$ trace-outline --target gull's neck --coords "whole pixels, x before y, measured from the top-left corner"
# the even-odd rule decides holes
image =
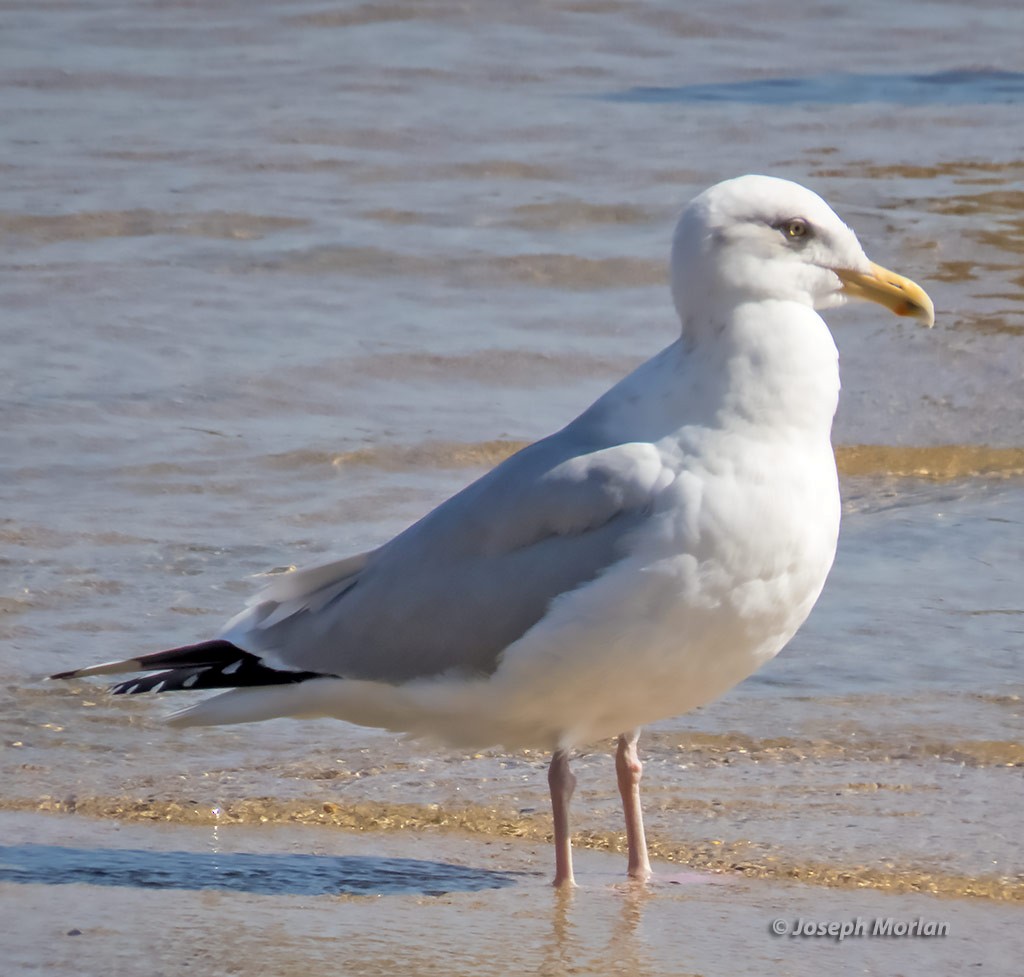
[[[767,299],[715,310],[711,316],[702,318],[702,329],[698,334],[684,330],[682,336],[611,389],[578,419],[603,441],[658,440],[684,428],[727,429],[757,438],[828,439],[839,395],[838,353],[829,331],[815,311],[802,303]]]

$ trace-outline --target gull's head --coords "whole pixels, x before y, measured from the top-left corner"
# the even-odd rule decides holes
[[[770,300],[797,302],[818,310],[834,306],[852,297],[881,303],[897,315],[910,316],[931,326],[934,321],[934,306],[925,292],[913,282],[869,261],[853,232],[817,194],[797,184],[777,178],[749,175],[719,183],[700,194],[682,212],[674,237],[671,266],[673,296],[684,325],[697,308],[708,312],[717,305]]]

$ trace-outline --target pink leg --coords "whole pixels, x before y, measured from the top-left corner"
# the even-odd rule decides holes
[[[572,864],[571,842],[569,831],[569,806],[576,784],[576,779],[569,767],[569,757],[566,751],[558,750],[553,755],[549,769],[548,776],[552,804],[556,869],[553,886],[570,888],[575,886]]]
[[[628,854],[628,865],[627,872],[630,877],[646,881],[652,874],[647,850],[639,789],[643,768],[637,752],[637,742],[641,730],[636,730],[619,736],[616,758],[616,771],[625,820]]]

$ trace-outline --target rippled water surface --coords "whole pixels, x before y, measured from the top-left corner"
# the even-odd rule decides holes
[[[606,0],[463,4],[432,2],[0,3],[0,304],[0,720],[2,807],[147,822],[123,849],[141,858],[171,821],[244,824],[287,821],[394,832],[432,841],[464,830],[519,855],[488,849],[487,871],[519,870],[528,843],[546,872],[544,755],[456,754],[329,722],[173,732],[161,727],[158,701],[109,701],[97,687],[41,683],[47,672],[206,637],[256,588],[251,575],[375,546],[522,443],[552,431],[675,333],[664,264],[676,212],[697,191],[727,176],[761,170],[817,189],[856,230],[869,255],[925,285],[938,308],[933,332],[858,305],[829,314],[842,358],[844,392],[835,430],[847,512],[836,567],[814,616],[782,656],[720,702],[645,735],[652,846],[660,857],[777,887],[710,904],[713,915],[746,909],[758,922],[708,943],[650,944],[628,926],[633,973],[822,973],[822,957],[767,936],[768,902],[798,898],[794,879],[836,894],[869,887],[896,912],[910,893],[928,892],[963,929],[942,953],[919,944],[904,970],[999,971],[1019,958],[1024,740],[1021,687],[1024,430],[1024,157],[1021,142],[1023,12],[1013,3],[867,3],[811,9],[800,3],[687,5]],[[578,761],[580,845],[617,846],[619,825],[611,761],[601,743]],[[77,816],[74,842],[5,822],[3,844],[20,859],[118,848]],[[446,972],[486,973],[487,926],[456,900],[441,923],[466,937]],[[384,942],[358,945],[367,973],[431,965]],[[602,972],[601,956],[550,957],[546,972]],[[426,892],[458,844],[423,858],[414,875]],[[42,937],[17,966],[64,966]],[[292,951],[289,964],[319,966],[319,934]],[[0,883],[5,904],[31,906],[27,883]],[[289,861],[310,900],[321,876]],[[188,901],[162,904],[176,920],[191,919]]]

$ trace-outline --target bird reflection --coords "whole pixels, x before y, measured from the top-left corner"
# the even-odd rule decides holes
[[[632,881],[611,888],[614,910],[608,922],[606,942],[594,941],[595,927],[595,905],[590,898],[579,898],[573,889],[557,889],[552,892],[550,936],[543,945],[543,960],[537,972],[540,977],[566,977],[583,973],[621,974],[639,977],[661,973],[642,931],[643,911],[649,900],[658,898],[657,890]]]

